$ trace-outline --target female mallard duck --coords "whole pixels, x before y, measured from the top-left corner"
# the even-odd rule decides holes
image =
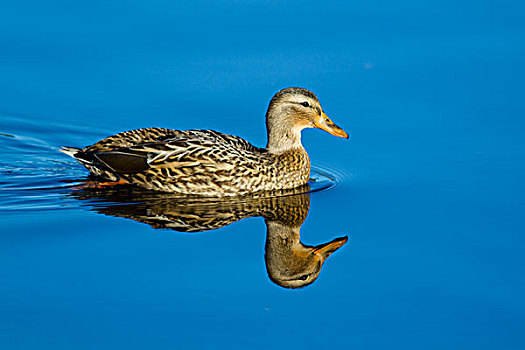
[[[241,195],[252,192],[295,188],[308,182],[310,173],[310,163],[309,158],[301,142],[301,131],[306,128],[316,127],[339,137],[348,138],[348,134],[331,121],[322,110],[317,97],[308,90],[300,88],[288,88],[280,91],[271,99],[266,115],[266,121],[268,140],[266,148],[257,148],[242,138],[210,130],[188,130],[184,131],[159,128],[146,128],[123,132],[106,138],[84,149],[65,147],[60,151],[73,157],[83,165],[94,175],[106,181],[122,184],[133,184],[148,189],[166,192],[213,196]]]

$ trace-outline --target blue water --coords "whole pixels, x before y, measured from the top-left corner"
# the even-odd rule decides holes
[[[227,2],[185,1],[19,1],[0,4],[0,281],[0,349],[229,348],[472,349],[523,349],[525,321],[525,226],[522,218],[525,211],[525,101],[523,94],[525,43],[524,5],[517,1],[447,1],[439,3],[370,1]],[[156,228],[142,221],[136,210],[158,213],[145,198],[78,190],[87,173],[78,163],[57,151],[60,146],[85,146],[116,132],[140,127],[209,128],[243,137],[259,147],[265,144],[264,112],[273,93],[286,86],[301,86],[314,90],[330,118],[351,134],[350,142],[314,129],[302,134],[320,185],[312,182],[307,218],[300,230],[302,243],[314,246],[348,234],[349,241],[328,259],[315,283],[300,289],[286,289],[269,280],[265,263],[266,223],[261,217],[248,217],[220,228],[192,233]]]

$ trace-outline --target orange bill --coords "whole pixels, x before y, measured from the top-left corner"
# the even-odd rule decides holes
[[[342,137],[348,139],[349,137],[347,133],[341,128],[331,121],[329,117],[323,112],[322,111],[322,115],[318,118],[320,119],[314,123],[314,127],[321,129],[333,135],[338,137]]]
[[[348,236],[343,236],[345,237],[340,237],[335,239],[328,243],[323,244],[316,246],[313,250],[314,252],[319,254],[325,259],[331,254],[335,251],[341,247],[348,241]]]

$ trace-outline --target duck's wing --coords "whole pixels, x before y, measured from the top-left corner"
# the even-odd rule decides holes
[[[115,176],[106,176],[107,172],[125,179],[129,178],[133,182],[149,183],[147,187],[162,189],[161,184],[167,182],[178,183],[178,186],[199,186],[199,183],[214,184],[218,187],[223,183],[235,181],[235,173],[247,177],[254,176],[258,173],[255,166],[260,162],[260,154],[266,151],[252,145],[244,139],[234,136],[208,130],[190,130],[186,131],[172,131],[168,134],[158,137],[155,141],[136,144],[126,147],[114,148],[116,144],[123,145],[125,139],[133,138],[135,135],[121,135],[112,141],[113,148],[109,147],[109,140],[104,145],[100,142],[75,155],[78,160],[89,168],[92,173],[113,179]],[[93,171],[93,167],[104,172]]]
[[[226,134],[212,130],[188,130],[184,131],[178,131],[178,133],[168,134],[160,139],[165,142],[176,142],[182,139],[201,141],[205,144],[211,143],[217,145],[223,144],[228,145],[240,150],[255,152],[264,152],[265,150],[254,146],[246,140],[238,136]]]
[[[242,138],[209,130],[190,130],[176,135],[169,135],[156,142],[144,144],[101,154],[101,156],[107,158],[109,153],[116,158],[112,162],[129,161],[133,164],[132,168],[153,169],[158,169],[165,173],[169,170],[178,171],[183,175],[188,175],[189,168],[198,169],[208,173],[233,169],[237,165],[256,160],[264,150],[253,146]],[[126,158],[135,156],[136,160]]]
[[[113,151],[118,149],[131,147],[147,143],[151,143],[158,142],[170,137],[184,136],[188,131],[184,131],[161,128],[143,128],[123,132],[110,136],[101,140],[90,146],[87,147],[82,151],[87,152],[104,152]]]

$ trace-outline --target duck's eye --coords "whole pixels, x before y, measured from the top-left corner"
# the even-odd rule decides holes
[[[307,275],[303,275],[298,278],[300,280],[304,281],[309,277],[308,273]]]
[[[300,104],[305,107],[309,107],[310,106],[308,102],[304,102]]]

